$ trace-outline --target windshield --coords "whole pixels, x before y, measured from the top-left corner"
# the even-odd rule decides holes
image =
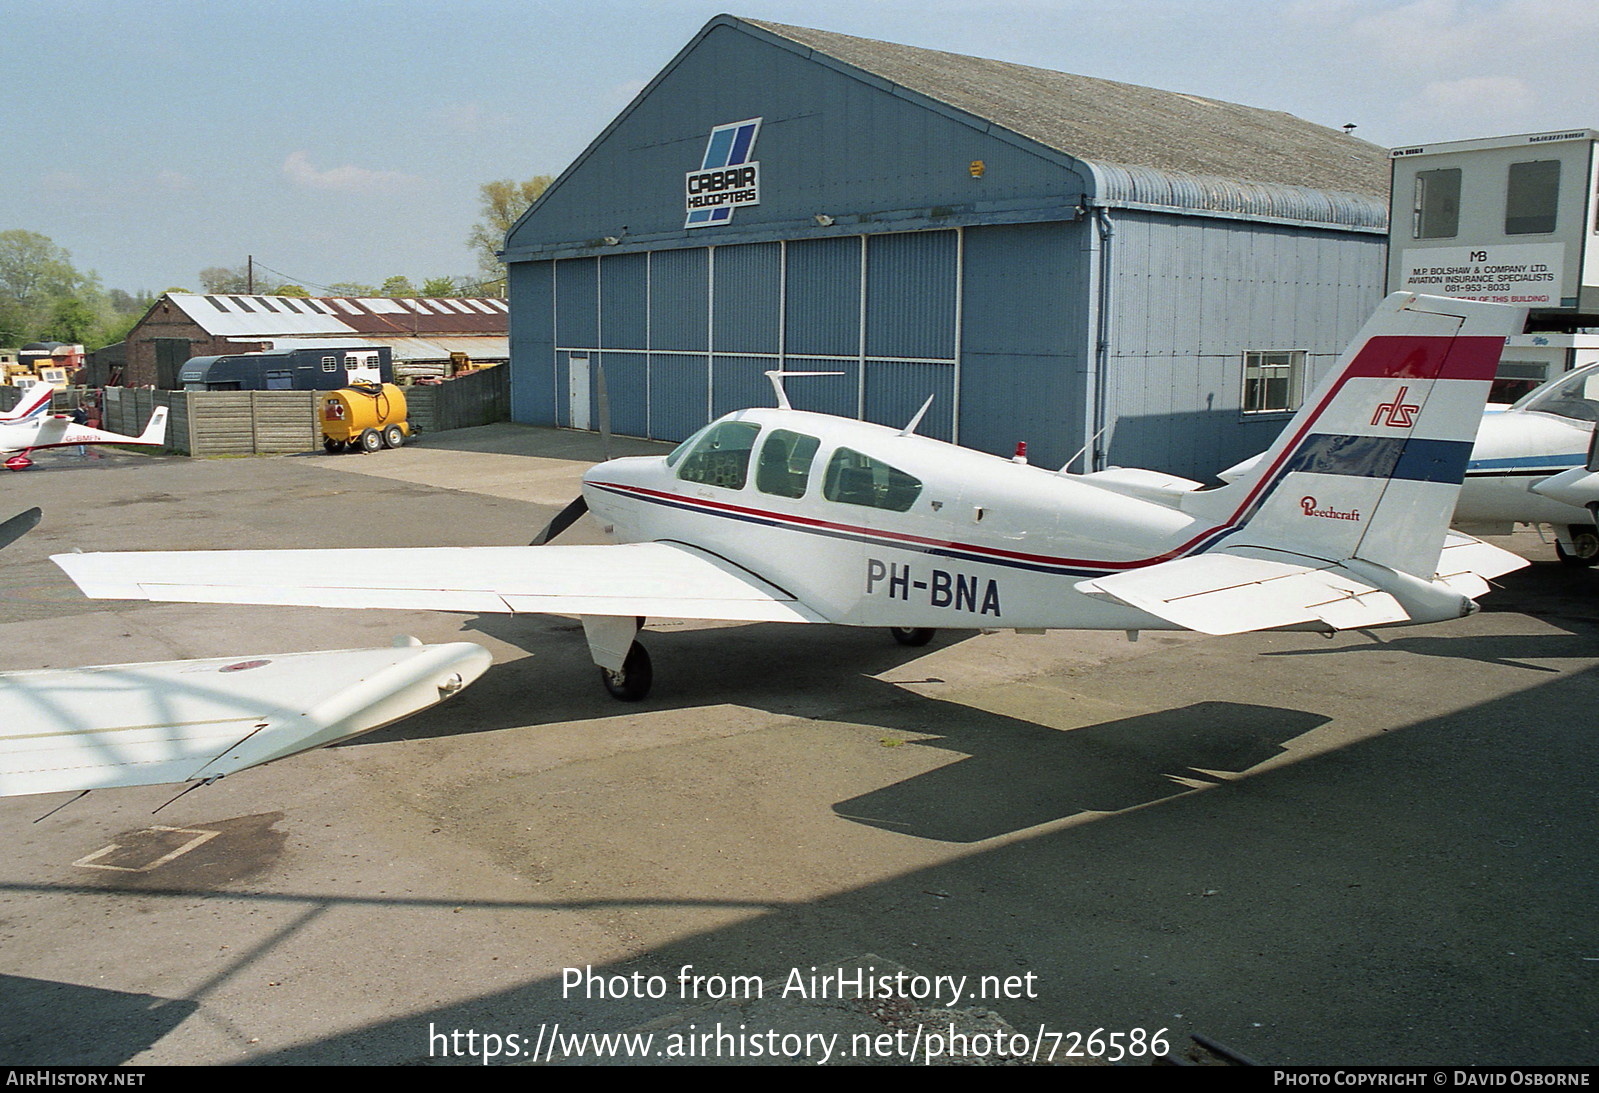
[[[1513,410],[1545,413],[1586,422],[1599,421],[1599,365],[1590,365],[1548,382],[1512,405]]]

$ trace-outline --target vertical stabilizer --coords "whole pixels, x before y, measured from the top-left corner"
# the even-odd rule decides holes
[[[1507,336],[1521,331],[1526,310],[1497,304],[1397,293],[1385,299],[1330,374],[1278,439],[1245,476],[1223,488],[1185,496],[1183,508],[1239,530],[1222,540],[1229,549],[1252,545],[1334,562],[1356,559],[1432,581],[1487,397]]]

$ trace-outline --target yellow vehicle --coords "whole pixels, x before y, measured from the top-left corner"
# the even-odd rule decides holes
[[[408,422],[406,396],[397,385],[385,384],[359,384],[325,393],[321,415],[324,448],[331,454],[347,449],[374,453],[384,448],[399,448],[413,432]]]

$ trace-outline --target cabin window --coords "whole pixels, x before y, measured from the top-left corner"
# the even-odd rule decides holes
[[[1599,370],[1587,368],[1569,374],[1565,378],[1542,387],[1513,405],[1516,410],[1550,414],[1583,422],[1599,421]]]
[[[682,460],[677,476],[683,481],[701,483],[735,490],[744,488],[754,443],[759,433],[759,425],[740,421],[724,421],[716,424],[703,434],[693,448]]]
[[[772,431],[763,445],[757,468],[757,486],[760,491],[777,496],[795,498],[802,497],[806,490],[811,466],[820,443],[818,438],[781,429]]]
[[[1560,163],[1557,159],[1510,164],[1509,170],[1505,217],[1505,235],[1551,234],[1555,229],[1559,189]]]
[[[1306,351],[1252,351],[1244,353],[1242,409],[1246,413],[1264,413],[1296,410],[1303,400],[1306,360]]]
[[[902,512],[910,510],[923,488],[922,482],[916,478],[868,455],[841,446],[828,461],[824,482],[823,496],[830,501]]]
[[[337,371],[337,358],[334,356],[325,356],[321,359],[322,369],[324,372],[331,373]]]
[[[1461,170],[1457,168],[1421,171],[1416,175],[1413,218],[1413,239],[1453,238],[1458,234]]]

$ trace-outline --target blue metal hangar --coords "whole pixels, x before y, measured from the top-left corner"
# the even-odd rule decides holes
[[[513,418],[585,429],[597,424],[598,369],[602,364],[616,433],[676,441],[729,410],[773,404],[766,369],[842,372],[787,381],[794,405],[903,427],[929,395],[936,396],[920,432],[1005,456],[1026,440],[1033,463],[1087,469],[1130,464],[1201,478],[1265,447],[1382,296],[1389,167],[1385,149],[1281,112],[995,61],[720,15],[705,26],[510,229],[503,254],[510,276]]]

